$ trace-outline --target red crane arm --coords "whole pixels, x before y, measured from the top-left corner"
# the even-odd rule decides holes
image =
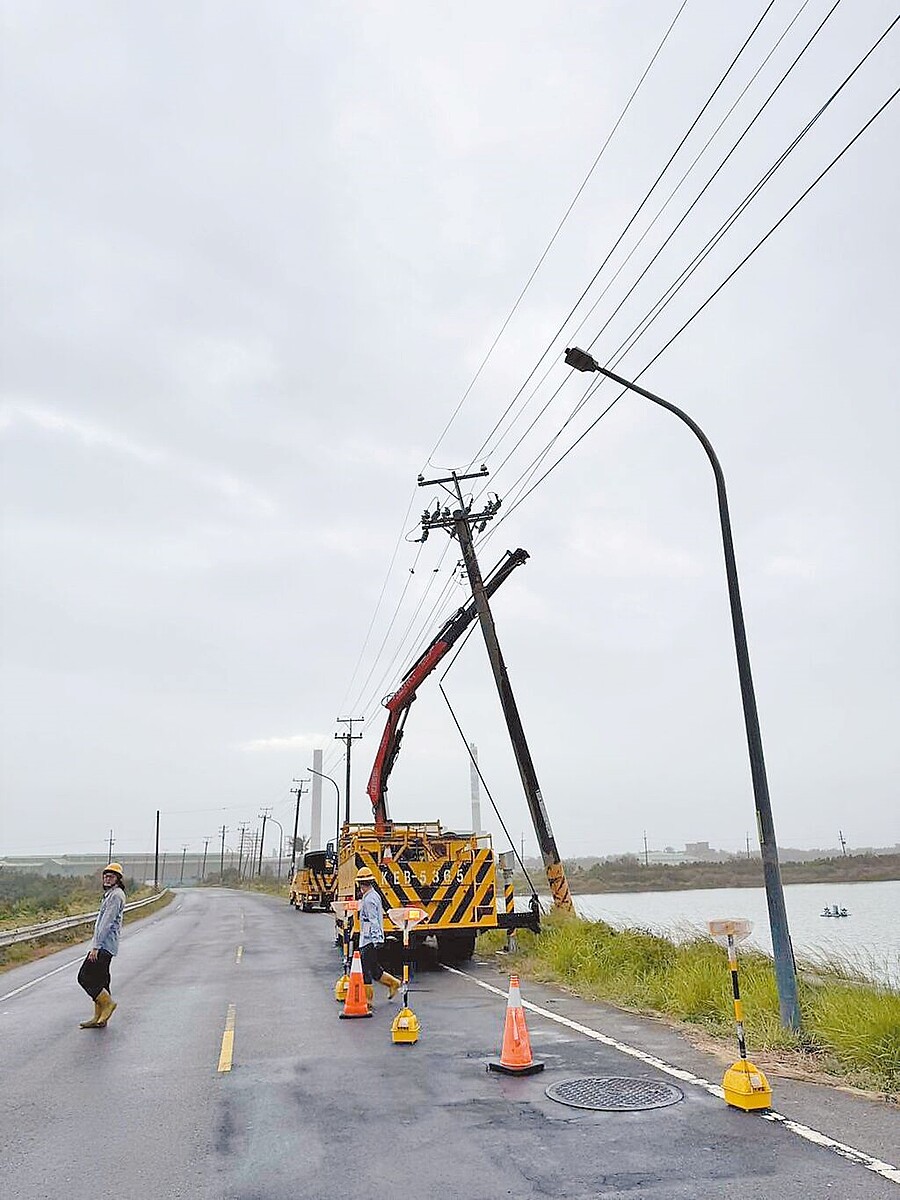
[[[388,819],[386,796],[388,778],[398,753],[407,714],[416,697],[418,687],[459,639],[478,614],[473,598],[459,610],[444,624],[438,634],[405,675],[399,688],[382,702],[388,710],[388,716],[367,786],[375,817],[376,833],[383,833]],[[485,581],[485,592],[490,596],[511,573],[513,569],[527,560],[529,554],[521,548],[507,554]]]

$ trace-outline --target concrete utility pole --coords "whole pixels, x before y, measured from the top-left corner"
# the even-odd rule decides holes
[[[491,666],[554,902],[558,907],[572,912],[573,904],[565,872],[556,844],[502,653],[473,542],[472,525],[481,533],[500,507],[499,497],[489,500],[481,512],[472,514],[472,502],[465,504],[461,486],[462,481],[487,477],[487,468],[483,466],[477,473],[465,474],[454,472],[448,477],[426,481],[422,476],[418,477],[418,486],[443,486],[459,506],[452,509],[438,505],[434,514],[427,509],[422,517],[423,541],[432,528],[444,528],[459,541]]]
[[[291,880],[293,881],[296,869],[296,858],[297,852],[296,848],[298,833],[300,809],[304,786],[309,784],[309,780],[302,780],[294,779],[293,781],[297,786],[291,789],[292,793],[296,794],[295,820],[294,825],[291,856]]]
[[[156,810],[155,844],[154,867],[154,892],[159,892],[159,887],[160,876],[159,869],[159,840],[160,818],[160,810]]]
[[[351,769],[351,746],[353,741],[362,739],[362,734],[352,735],[353,723],[362,723],[365,718],[354,718],[337,718],[337,723],[348,724],[348,733],[334,735],[335,739],[344,741],[346,749],[346,772],[345,795],[345,824],[349,824],[350,818],[350,791]]]
[[[180,878],[179,882],[183,885],[184,877],[185,861],[187,846],[183,846],[183,850],[181,864]]]
[[[220,883],[223,881],[224,873],[225,836],[227,831],[224,823],[221,829],[220,869]]]
[[[481,831],[480,788],[480,781],[477,767],[478,759],[477,747],[475,743],[469,743],[470,756],[470,779],[472,822],[473,831],[477,836]]]
[[[201,882],[205,881],[205,873],[207,857],[207,852],[210,839],[207,837],[204,842],[204,848],[201,872]]]
[[[643,836],[644,853],[644,857],[645,867],[649,866],[648,846],[647,839],[646,831],[644,831]]]
[[[842,830],[839,830],[839,838],[841,846],[842,854],[844,856],[846,856],[846,844]]]
[[[112,860],[114,841],[112,828],[110,831],[108,845],[108,852],[107,863],[111,862]]]

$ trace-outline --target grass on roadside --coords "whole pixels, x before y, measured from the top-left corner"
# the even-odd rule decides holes
[[[601,921],[591,922],[554,913],[545,918],[540,936],[522,930],[517,934],[519,951],[511,960],[521,973],[545,981],[559,982],[586,998],[606,1001],[629,1009],[666,1016],[699,1028],[715,1038],[734,1040],[734,1020],[730,976],[724,950],[708,938],[699,936],[679,944],[639,928],[618,930]],[[801,971],[798,990],[804,1030],[800,1036],[781,1027],[773,961],[761,952],[748,951],[740,955],[740,985],[750,1057],[756,1051],[795,1051],[805,1056],[810,1068],[841,1075],[846,1081],[900,1099],[900,994],[864,981],[838,963],[818,964],[813,975]],[[482,936],[478,949],[488,953],[502,946],[505,935],[494,933]]]
[[[224,886],[228,888],[278,896],[283,898],[287,904],[290,891],[290,881],[285,878],[279,879],[266,875],[241,880],[237,877],[237,873],[226,871],[224,881],[220,883],[218,879],[208,881],[200,886],[211,887]]]
[[[92,925],[88,923],[71,929],[65,930],[37,939],[0,948],[0,973],[11,968],[46,957],[64,946],[84,943],[91,935]],[[168,905],[175,898],[173,892],[167,891],[158,900],[139,909],[125,914],[124,921],[125,926],[151,915]],[[129,903],[153,893],[151,888],[142,888],[126,898]],[[95,908],[100,903],[95,895]],[[44,919],[52,920],[52,916]]]

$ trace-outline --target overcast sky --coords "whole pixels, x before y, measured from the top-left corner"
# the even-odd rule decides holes
[[[101,851],[112,827],[118,852],[146,850],[161,808],[163,846],[174,852],[269,809],[287,827],[293,820],[292,782],[324,747],[325,770],[344,784],[336,717],[366,718],[353,752],[353,818],[369,818],[365,786],[384,719],[380,701],[466,593],[454,570],[460,551],[442,532],[417,545],[419,516],[438,491],[416,489],[416,477],[485,462],[504,507],[479,544],[484,570],[517,545],[531,555],[495,595],[495,621],[562,855],[621,852],[703,840],[736,851],[755,833],[753,802],[711,469],[698,442],[672,414],[626,395],[526,498],[524,494],[619,393],[607,382],[572,416],[592,380],[563,367],[564,346],[577,343],[634,378],[890,96],[900,75],[900,26],[890,33],[641,338],[620,358],[619,347],[892,22],[892,2],[841,3],[671,240],[665,241],[831,7],[831,0],[687,1],[619,127],[612,130],[681,5],[674,0],[375,2],[78,3],[2,0],[2,105],[2,854]],[[725,470],[776,829],[782,846],[886,845],[900,841],[898,790],[898,103],[892,104],[640,380],[689,412],[710,436]],[[438,687],[438,673],[422,686],[389,787],[392,816],[469,827],[469,760]],[[537,851],[482,641],[475,630],[443,682],[513,839]],[[622,240],[617,241],[764,12],[762,23]],[[491,347],[584,180],[588,180],[495,348]],[[483,796],[484,823],[505,849],[498,821]]]

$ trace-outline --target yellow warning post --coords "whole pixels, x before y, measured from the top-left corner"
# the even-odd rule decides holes
[[[747,1059],[742,1005],[740,997],[736,945],[747,937],[753,928],[750,920],[733,918],[708,921],[708,928],[712,937],[727,947],[729,967],[731,972],[734,1010],[740,1059],[725,1071],[722,1084],[727,1104],[744,1111],[767,1109],[771,1107],[772,1092],[764,1073]]]

